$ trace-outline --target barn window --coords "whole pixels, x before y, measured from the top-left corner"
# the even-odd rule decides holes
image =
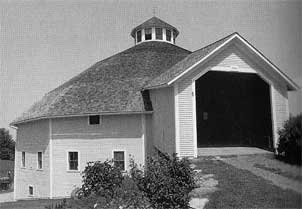
[[[89,125],[96,125],[102,123],[100,122],[101,118],[100,120],[100,115],[92,115],[94,116],[89,116]]]
[[[74,151],[70,152],[68,152],[68,160],[69,170],[78,170],[79,159],[78,158],[78,152]]]
[[[147,28],[146,30],[145,28],[145,40],[151,40],[152,38],[152,29],[151,28]]]
[[[140,30],[138,31],[137,32],[137,43],[141,42],[142,39],[141,34],[141,30]]]
[[[171,41],[171,30],[166,30],[166,39],[167,41]]]
[[[22,155],[22,167],[25,167],[26,166],[25,161],[25,152],[23,150]]]
[[[115,156],[113,156],[114,166],[115,166],[121,169],[121,170],[125,170],[125,152],[123,151],[114,151],[113,155]]]
[[[162,28],[156,28],[156,39],[161,40],[163,39],[163,35]]]
[[[29,186],[29,195],[32,196],[33,196],[33,186]]]
[[[43,167],[42,153],[43,152],[38,152],[38,169],[42,169]]]

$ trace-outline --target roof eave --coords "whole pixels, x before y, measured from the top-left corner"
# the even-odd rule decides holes
[[[165,86],[169,86],[171,85],[183,76],[202,63],[214,54],[220,50],[229,43],[236,38],[238,39],[244,44],[248,47],[254,52],[261,58],[271,67],[278,73],[282,76],[285,81],[286,81],[288,88],[289,91],[296,91],[300,89],[300,87],[284,73],[267,58],[259,51],[254,47],[246,40],[242,37],[236,32],[232,36],[219,46],[203,58],[192,65],[184,71],[169,81],[163,84],[154,86],[148,87],[149,89],[154,88],[160,88]]]
[[[23,120],[16,121],[9,124],[9,126],[17,128],[17,125],[24,123],[40,120],[47,119],[61,118],[68,117],[83,117],[93,115],[119,115],[136,114],[151,114],[154,112],[152,111],[133,111],[131,112],[106,112],[92,113],[76,114],[62,115],[44,116],[36,117]]]

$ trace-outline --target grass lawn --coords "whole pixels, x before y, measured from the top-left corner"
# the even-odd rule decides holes
[[[269,181],[255,175],[248,171],[239,169],[238,169],[221,161],[206,159],[195,163],[198,169],[202,169],[202,173],[207,174],[214,174],[214,178],[219,181],[218,188],[219,190],[209,195],[209,202],[205,208],[301,208],[302,203],[300,194],[290,190],[284,190],[274,185]]]
[[[38,200],[24,200],[15,202],[1,203],[0,204],[0,208],[3,209],[45,209],[45,206],[51,205],[61,201],[62,200],[55,200],[45,199],[42,199]]]

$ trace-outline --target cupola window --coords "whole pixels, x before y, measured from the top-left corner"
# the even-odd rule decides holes
[[[171,41],[171,30],[166,30],[166,39],[167,41]]]
[[[141,30],[137,31],[137,43],[141,42],[142,38],[141,36],[142,36]]]
[[[145,40],[152,40],[152,29],[150,28],[146,28],[145,31]]]
[[[162,28],[156,28],[156,39],[158,40],[162,40],[163,38],[163,33]]]
[[[176,33],[173,29],[173,43],[175,43],[176,35]]]

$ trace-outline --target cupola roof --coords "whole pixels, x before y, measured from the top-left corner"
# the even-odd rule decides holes
[[[175,27],[156,17],[154,16],[136,27],[131,31],[131,35],[134,39],[135,37],[135,32],[142,29],[155,27],[171,29],[172,30],[175,32],[176,37],[178,36],[179,32]]]

